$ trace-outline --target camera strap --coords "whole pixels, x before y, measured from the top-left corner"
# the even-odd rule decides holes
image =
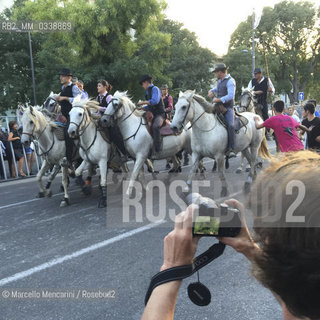
[[[220,242],[213,245],[207,250],[195,258],[192,264],[175,267],[162,271],[153,276],[149,285],[145,298],[145,305],[146,305],[151,295],[153,290],[158,286],[165,283],[173,281],[185,279],[185,278],[189,277],[214,260],[223,254],[226,245]],[[193,302],[195,301],[191,299]]]

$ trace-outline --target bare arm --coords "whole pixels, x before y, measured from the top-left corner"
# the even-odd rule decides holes
[[[304,126],[305,125],[300,124],[298,128],[303,131],[306,132],[311,132],[311,129]]]
[[[192,233],[192,217],[194,206],[189,206],[186,211],[179,214],[176,218],[175,225],[175,229],[166,236],[164,240],[164,259],[161,271],[174,267],[184,265],[191,264],[195,254],[199,238],[193,238]],[[174,317],[175,306],[178,293],[181,283],[181,281],[174,281],[159,286],[153,290],[142,317],[142,320],[172,320]]]
[[[263,122],[262,124],[260,121],[261,120],[260,117],[256,116],[254,118],[256,129],[260,129],[264,128]]]
[[[11,141],[20,140],[20,137],[13,137],[13,133],[11,132],[10,132],[8,137],[8,141]]]

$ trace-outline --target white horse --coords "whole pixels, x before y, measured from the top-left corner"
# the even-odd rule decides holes
[[[262,117],[262,111],[258,105],[256,108],[255,104],[257,103],[257,99],[254,94],[254,88],[251,89],[247,88],[242,88],[242,93],[239,99],[239,107],[238,112],[242,113],[243,112],[250,112],[255,113]],[[240,166],[237,168],[236,173],[242,173],[244,169],[244,156],[242,153],[241,156]],[[262,167],[262,164],[263,160],[258,157],[257,160],[257,166]],[[246,167],[246,172],[250,172],[250,164],[248,163]]]
[[[84,160],[75,172],[76,177],[81,176],[83,171],[89,166],[93,167],[99,164],[101,179],[100,183],[102,191],[102,194],[99,200],[98,207],[106,207],[107,203],[107,180],[108,162],[111,156],[111,144],[105,141],[98,129],[97,124],[92,119],[90,108],[98,110],[98,103],[94,101],[89,101],[86,99],[78,99],[76,98],[73,103],[73,107],[69,113],[70,118],[70,122],[68,130],[68,133],[71,138],[79,137],[79,152],[82,159]]]
[[[125,146],[130,155],[135,159],[135,162],[126,194],[127,196],[131,195],[135,181],[141,172],[141,177],[144,181],[143,163],[151,156],[151,159],[156,160],[170,158],[175,159],[175,155],[182,149],[190,149],[190,131],[183,130],[179,136],[174,134],[162,137],[163,141],[163,147],[160,152],[151,155],[153,143],[152,137],[148,131],[147,126],[147,122],[143,116],[145,112],[137,109],[130,99],[127,97],[126,92],[119,92],[117,91],[113,97],[112,101],[109,103],[101,120],[103,126],[111,125],[114,120],[116,120],[124,139]],[[176,161],[175,167],[179,166],[179,162]]]
[[[192,136],[191,141],[193,165],[189,174],[187,183],[190,188],[192,179],[200,160],[204,157],[216,158],[219,175],[222,184],[221,196],[227,196],[228,190],[224,172],[224,158],[227,147],[227,142],[228,138],[226,128],[219,122],[216,114],[212,113],[213,109],[213,105],[207,103],[205,99],[200,96],[196,95],[194,91],[180,92],[179,99],[175,106],[176,111],[171,125],[172,131],[179,132],[190,120],[192,128]],[[264,129],[256,130],[254,118],[256,114],[246,112],[241,114],[248,119],[248,124],[240,129],[238,134],[235,134],[235,152],[243,152],[248,161],[251,165],[251,170],[247,181],[245,185],[246,189],[249,188],[252,181],[256,174],[255,162],[260,144],[263,155],[267,157],[270,156],[264,136]]]
[[[42,166],[37,176],[40,191],[39,193],[39,197],[50,196],[51,194],[50,187],[51,183],[58,172],[60,168],[60,162],[65,155],[66,154],[65,141],[59,141],[55,136],[53,129],[56,125],[45,116],[41,111],[42,109],[38,107],[30,107],[26,108],[22,108],[23,115],[21,119],[23,130],[21,141],[24,144],[29,144],[32,138],[38,141],[40,152],[38,155],[43,157],[44,159]],[[68,168],[62,168],[62,183],[64,191],[64,197],[61,202],[60,207],[63,207],[69,205],[68,183]],[[48,180],[48,182],[45,188],[43,187],[42,178],[47,170],[49,170],[53,165],[54,167],[53,171]]]

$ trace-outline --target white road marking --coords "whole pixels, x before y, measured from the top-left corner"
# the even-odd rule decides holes
[[[132,230],[109,239],[92,245],[74,252],[68,255],[63,256],[59,258],[53,259],[49,261],[37,266],[21,272],[15,274],[6,278],[0,279],[0,287],[10,283],[18,280],[23,279],[33,274],[63,263],[64,262],[81,256],[88,253],[107,246],[137,234],[153,228],[161,224],[166,223],[162,219],[161,221],[154,223],[149,224],[145,226]]]

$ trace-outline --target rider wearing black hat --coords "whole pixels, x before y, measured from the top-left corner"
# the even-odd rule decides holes
[[[146,96],[144,101],[140,101],[136,104],[139,106],[143,106],[144,104],[146,110],[152,112],[154,118],[152,126],[152,130],[154,143],[155,152],[159,152],[161,148],[161,142],[160,129],[163,124],[165,117],[165,111],[163,101],[161,95],[160,89],[152,84],[152,77],[146,74],[142,76],[139,83],[146,91]]]
[[[226,110],[223,115],[228,124],[228,146],[227,155],[230,157],[235,157],[236,155],[234,151],[234,134],[235,136],[234,127],[234,110],[233,110],[235,99],[235,95],[236,85],[235,81],[227,72],[227,66],[223,63],[217,63],[213,71],[218,79],[217,86],[208,92],[208,97],[213,98],[213,102],[217,104],[222,103]],[[216,95],[216,98],[213,97]]]
[[[61,107],[61,112],[66,119],[69,125],[69,113],[72,108],[72,103],[74,98],[81,94],[80,90],[77,86],[73,84],[71,80],[72,76],[72,72],[67,68],[62,68],[59,74],[60,76],[60,81],[62,85],[62,90],[60,94],[56,99],[59,103]],[[63,159],[62,165],[67,166],[69,161],[69,165],[72,161],[73,143],[69,137],[67,131],[67,127],[65,132],[66,152],[66,159]]]

